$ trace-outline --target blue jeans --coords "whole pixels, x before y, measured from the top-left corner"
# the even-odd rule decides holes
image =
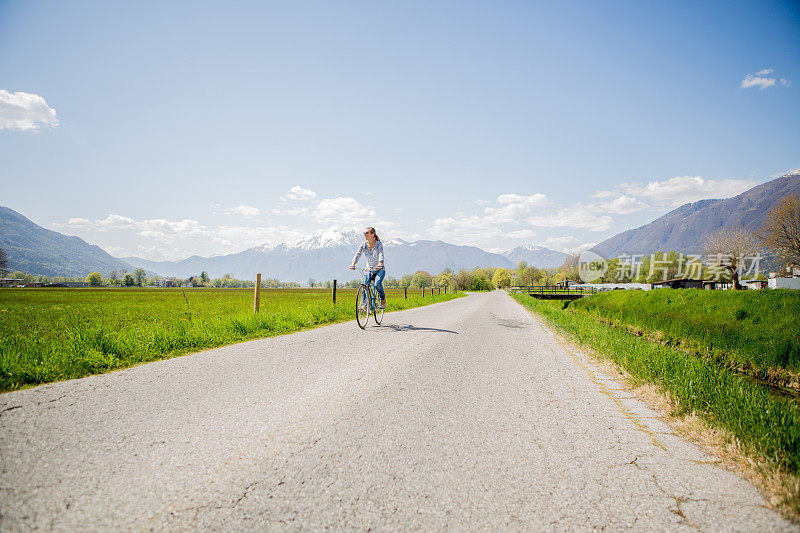
[[[382,283],[385,276],[385,269],[382,269],[378,271],[372,271],[366,276],[365,281],[366,284],[369,285],[370,281],[375,280],[375,285],[378,295],[381,300],[385,300],[385,294]]]

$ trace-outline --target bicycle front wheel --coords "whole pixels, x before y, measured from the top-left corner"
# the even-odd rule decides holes
[[[379,306],[376,297],[376,304],[373,311],[373,314],[376,324],[380,325],[382,321],[384,313],[384,309]]]
[[[361,329],[365,329],[369,318],[370,309],[369,308],[369,294],[366,285],[362,284],[359,288],[356,295],[356,319],[358,324]]]

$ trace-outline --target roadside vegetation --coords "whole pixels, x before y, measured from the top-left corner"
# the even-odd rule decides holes
[[[332,304],[330,291],[322,289],[266,289],[261,291],[261,312],[253,314],[253,290],[219,289],[6,289],[0,290],[0,392],[32,385],[86,376],[191,352],[258,338],[277,335],[353,319],[355,290],[337,291],[337,304]],[[387,290],[387,312],[440,302],[463,296],[458,293],[431,295],[431,291],[409,290],[406,300],[402,290]]]
[[[671,402],[676,417],[695,415],[712,426],[724,430],[734,440],[728,444],[739,449],[756,464],[763,465],[761,477],[782,480],[777,490],[778,506],[796,519],[800,516],[800,406],[797,399],[776,394],[762,384],[733,371],[715,357],[700,357],[669,343],[655,342],[647,335],[639,336],[607,322],[603,313],[612,318],[687,335],[699,346],[706,341],[709,347],[730,333],[732,337],[723,346],[741,349],[741,357],[765,361],[769,358],[782,357],[786,346],[769,339],[771,333],[784,340],[796,329],[797,311],[783,319],[777,317],[783,311],[796,310],[800,296],[783,294],[781,290],[767,293],[726,291],[717,293],[694,290],[664,290],[645,293],[634,291],[600,294],[566,306],[561,302],[537,300],[525,294],[513,294],[514,298],[573,340],[592,348],[596,357],[613,361],[629,375],[635,385],[652,384]],[[740,327],[747,317],[736,320],[737,312],[744,301],[739,298],[757,298],[747,311],[751,321],[747,327]],[[757,356],[758,348],[743,350],[749,341],[770,349],[770,356]],[[722,324],[737,325],[736,330],[750,330],[736,337],[728,326],[722,333]],[[707,329],[719,329],[717,333],[701,331]],[[778,332],[783,327],[789,328],[788,332]],[[723,305],[725,298],[729,298],[727,306]]]
[[[616,325],[635,326],[634,333],[648,334],[664,342],[675,345],[695,353],[755,374],[762,379],[772,380],[800,374],[800,293],[791,290],[733,291],[664,290],[647,291],[610,291],[574,302],[570,307],[588,312],[590,316]]]

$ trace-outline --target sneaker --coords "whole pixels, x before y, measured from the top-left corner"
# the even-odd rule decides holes
[[[380,307],[378,308],[383,309],[385,309],[386,305],[386,301],[385,300],[381,300]]]

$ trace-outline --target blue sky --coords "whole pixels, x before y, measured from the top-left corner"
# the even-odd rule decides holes
[[[536,242],[561,250],[574,249],[648,222],[688,200],[730,196],[800,166],[800,3],[783,1],[735,2],[366,2],[202,3],[28,2],[0,1],[0,202],[50,229],[81,236],[116,255],[166,259],[233,252],[261,243],[289,241],[321,228],[375,226],[386,235],[409,239],[432,238],[497,250]]]

